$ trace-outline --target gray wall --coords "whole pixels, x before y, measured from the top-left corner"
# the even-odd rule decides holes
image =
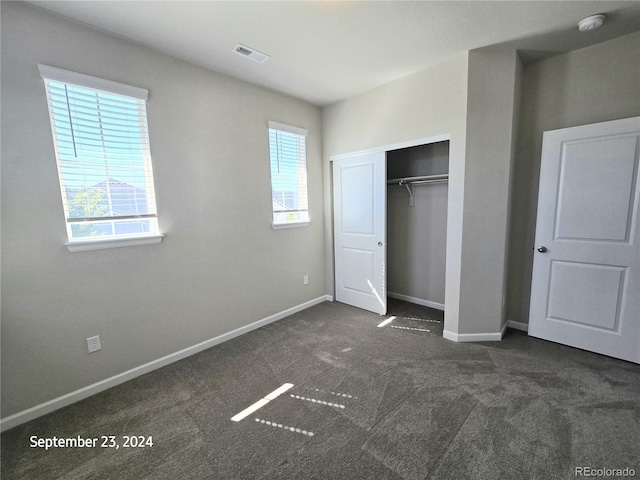
[[[387,185],[387,291],[443,305],[445,301],[445,288],[447,208],[448,188],[446,183],[414,185],[414,194],[415,206],[409,206],[409,195],[405,186],[395,185]],[[387,154],[387,179],[409,176],[430,175],[448,173],[449,155],[449,142],[441,142],[433,144],[392,151]]]
[[[512,149],[514,141],[513,115],[518,106],[519,60],[515,51],[484,49],[469,52],[469,80],[467,110],[467,125],[464,196],[464,229],[462,251],[462,266],[460,304],[460,333],[470,334],[499,333],[504,323],[505,301],[504,293],[507,252],[509,189],[511,179]]]
[[[325,294],[324,240],[320,109],[298,100],[220,75],[21,4],[3,2],[1,40],[2,124],[2,418],[209,339]],[[37,68],[38,62],[149,89],[148,113],[160,228],[167,235],[161,244],[76,253],[70,253],[64,245],[66,234],[44,87]],[[271,202],[267,124],[268,119],[309,129],[308,160],[311,227],[273,231],[271,227]],[[100,334],[103,351],[88,355],[85,338]],[[302,276],[310,276],[310,284],[303,287]]]
[[[511,201],[512,214],[508,279],[508,319],[518,322],[528,323],[540,163],[543,131],[618,119],[640,115],[640,32],[621,38],[528,65],[524,69],[517,161],[514,166],[513,194]]]

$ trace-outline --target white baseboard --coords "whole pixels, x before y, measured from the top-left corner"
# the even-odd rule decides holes
[[[442,333],[444,338],[455,342],[469,342],[492,341],[500,341],[503,337],[507,328],[511,328],[523,331],[528,333],[528,324],[509,320],[502,328],[501,332],[493,333],[471,334],[458,334],[446,330]]]
[[[326,301],[333,301],[333,296],[325,295],[309,301],[210,339],[155,360],[114,376],[17,413],[0,420],[0,431],[4,431],[64,407],[157,369],[190,356],[251,331]]]
[[[445,310],[445,305],[443,304],[405,295],[391,292],[387,292],[387,296],[393,298],[424,306],[432,308],[443,311]]]
[[[463,342],[473,342],[496,341],[500,341],[503,337],[507,327],[506,323],[502,328],[500,332],[492,333],[459,334],[446,330],[443,331],[443,338],[456,342],[462,343]]]
[[[527,323],[523,323],[510,320],[508,320],[507,325],[508,327],[526,332],[528,332],[529,325]]]

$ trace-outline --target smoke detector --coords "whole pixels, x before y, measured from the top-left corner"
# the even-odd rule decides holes
[[[578,28],[580,32],[589,31],[598,28],[603,24],[605,18],[605,14],[596,14],[598,15],[593,15],[586,18],[582,20],[578,23]]]
[[[255,61],[259,63],[263,63],[271,57],[265,54],[264,54],[242,44],[237,44],[233,51],[237,54]]]

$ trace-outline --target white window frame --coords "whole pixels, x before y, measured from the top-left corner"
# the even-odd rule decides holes
[[[307,168],[306,139],[308,132],[306,129],[273,121],[268,121],[269,134],[270,168],[270,173],[272,192],[271,198],[272,210],[272,229],[279,229],[303,227],[309,226],[311,222],[309,211]],[[272,173],[274,160],[278,160],[271,156],[273,146],[271,142],[272,135],[272,131],[277,131],[297,135],[299,139],[304,141],[304,158],[298,157],[297,162],[299,166],[304,162],[304,167],[303,184],[300,183],[301,179],[297,178],[298,185],[298,189],[303,188],[306,201],[306,209],[299,212],[302,219],[288,220],[281,220],[283,212],[275,210],[273,198],[273,193],[276,186]],[[298,154],[302,153],[299,150]]]
[[[104,79],[44,65],[38,65],[41,77],[44,79],[50,115],[50,119],[64,211],[68,240],[64,245],[72,252],[160,243],[163,237],[157,225],[157,216],[155,204],[155,194],[150,153],[148,149],[148,135],[141,145],[143,149],[143,166],[147,180],[145,187],[151,206],[147,207],[150,213],[140,216],[105,216],[103,220],[95,220],[98,223],[110,220],[114,223],[120,220],[148,218],[151,230],[147,233],[114,234],[105,236],[87,237],[74,237],[72,227],[73,221],[70,217],[68,201],[65,196],[66,189],[62,172],[62,161],[59,148],[49,87],[49,82],[56,82],[131,98],[143,101],[143,108],[148,96],[148,90]],[[146,122],[146,107],[141,118]],[[111,184],[108,178],[107,183]]]

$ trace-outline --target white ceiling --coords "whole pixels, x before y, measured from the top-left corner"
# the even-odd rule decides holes
[[[499,44],[523,50],[523,58],[529,61],[580,48],[640,30],[640,2],[634,1],[292,1],[37,1],[29,3],[210,69],[304,99],[317,105],[325,105],[354,95],[435,64],[461,52]],[[604,27],[587,33],[578,32],[576,23],[583,18],[596,13],[607,13]],[[238,42],[271,56],[265,64],[259,64],[231,52]]]

